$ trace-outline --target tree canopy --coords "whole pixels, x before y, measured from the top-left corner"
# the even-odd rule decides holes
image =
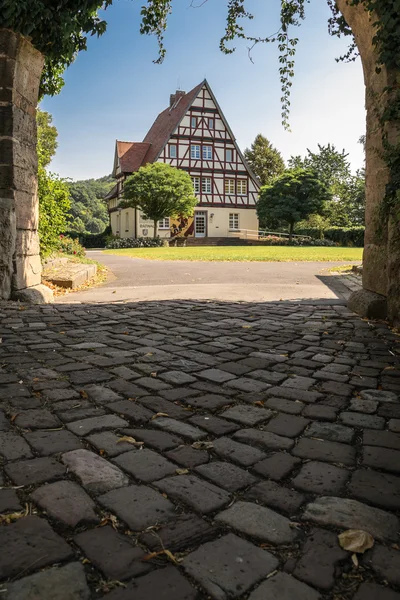
[[[257,206],[257,213],[260,220],[272,219],[286,222],[289,226],[290,239],[291,241],[295,223],[299,221],[305,219],[312,214],[323,214],[326,202],[331,197],[328,188],[316,175],[312,170],[298,168],[288,170],[271,184],[261,188],[259,200]]]
[[[316,175],[330,189],[331,200],[327,202],[325,214],[331,226],[347,227],[364,224],[365,208],[365,178],[362,172],[358,171],[354,176],[352,173],[346,150],[338,151],[333,144],[323,145],[318,144],[318,152],[311,152],[308,148],[306,157],[295,156],[289,159],[288,164],[290,168],[303,168],[312,170]]]
[[[263,134],[258,134],[255,139],[250,148],[245,148],[244,155],[246,160],[254,173],[263,185],[272,183],[275,178],[283,173],[285,169],[285,164],[281,154]]]
[[[140,208],[146,217],[154,222],[154,235],[156,238],[158,221],[167,217],[186,216],[192,216],[198,201],[194,194],[192,180],[188,173],[164,163],[154,163],[142,167],[126,180],[124,187],[124,202],[121,206]]]
[[[80,234],[89,233],[95,234],[102,233],[109,223],[109,217],[106,204],[104,198],[114,185],[115,181],[111,175],[96,179],[92,179],[70,182],[68,185],[71,197],[71,207],[70,212],[71,218],[69,227],[69,231]]]

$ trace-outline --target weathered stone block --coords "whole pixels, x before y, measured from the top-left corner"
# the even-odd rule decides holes
[[[387,301],[386,297],[366,289],[355,291],[350,297],[348,303],[349,309],[363,317],[374,319],[385,319],[387,315]]]

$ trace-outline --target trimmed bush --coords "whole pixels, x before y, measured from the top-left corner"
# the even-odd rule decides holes
[[[288,238],[284,238],[277,236],[270,235],[263,239],[262,242],[263,245],[272,246],[318,246],[333,247],[337,245],[336,243],[330,240],[326,239],[322,240],[318,239],[311,239],[308,237],[293,238],[290,244]]]
[[[68,236],[60,235],[58,245],[56,249],[61,253],[64,253],[70,255],[74,255],[80,257],[85,257],[85,248],[81,246],[81,245],[77,239],[73,239]]]
[[[91,234],[85,233],[85,234],[73,232],[68,232],[67,234],[70,238],[79,240],[79,243],[86,248],[105,248],[109,240],[112,236],[111,226],[108,226],[102,233],[96,234]]]
[[[343,228],[341,227],[331,227],[324,230],[324,235],[326,239],[331,240],[340,246],[357,247],[364,247],[364,240],[365,226],[358,226],[356,227]],[[320,237],[320,230],[316,228],[308,228],[306,229],[299,229],[294,232],[298,235],[302,235],[309,236],[316,240]]]
[[[162,247],[166,245],[166,241],[162,239],[158,238],[146,238],[140,237],[138,238],[114,238],[108,241],[106,248],[109,249],[137,248],[143,248]]]

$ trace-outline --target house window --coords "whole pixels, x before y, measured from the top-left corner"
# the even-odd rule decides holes
[[[202,180],[202,192],[205,193],[211,193],[211,178],[209,177],[203,177]]]
[[[172,158],[176,158],[177,156],[177,145],[175,144],[170,144],[169,147],[169,157]]]
[[[229,230],[239,230],[239,214],[237,213],[230,213],[229,216]]]
[[[226,162],[232,162],[233,158],[233,153],[232,149],[227,148],[226,151]]]
[[[198,145],[192,145],[191,148],[191,158],[194,159],[200,159],[200,146]]]
[[[129,231],[129,211],[126,211],[125,216],[125,231]]]
[[[212,146],[203,146],[203,159],[207,160],[211,160],[212,158]]]
[[[164,230],[169,230],[170,228],[170,219],[171,218],[167,217],[163,219],[161,219],[158,223],[158,228]]]
[[[194,193],[200,193],[200,177],[192,177]]]
[[[240,195],[246,195],[247,193],[247,180],[243,179],[238,179],[237,182],[237,194]]]
[[[214,118],[208,118],[208,128],[211,129],[209,130],[214,129]]]
[[[193,116],[191,118],[191,126],[192,128],[196,128],[197,126],[197,117]]]
[[[225,179],[225,193],[228,194],[234,194],[235,192],[235,180],[233,179]]]

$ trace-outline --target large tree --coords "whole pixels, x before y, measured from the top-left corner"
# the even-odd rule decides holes
[[[194,195],[192,180],[188,173],[164,163],[153,163],[141,168],[127,179],[124,186],[124,198],[123,207],[139,208],[147,218],[154,222],[154,237],[157,236],[158,221],[167,217],[185,216],[192,216],[198,201]]]
[[[295,224],[299,221],[305,219],[310,215],[323,213],[326,203],[330,196],[327,186],[310,170],[298,168],[292,170],[288,170],[273,183],[262,188],[257,206],[257,212],[261,221],[268,218],[286,222],[289,227],[289,241],[291,242]]]
[[[258,178],[262,185],[270,184],[280,175],[285,171],[285,164],[281,154],[263,134],[258,134],[255,139],[250,148],[245,148],[244,155],[246,160],[254,173]]]
[[[365,212],[365,177],[360,170],[353,176],[348,156],[345,150],[339,151],[332,144],[322,145],[318,144],[318,152],[312,152],[308,149],[305,157],[295,156],[289,159],[288,164],[290,168],[304,168],[313,170],[316,174],[327,186],[331,193],[331,199],[326,208],[326,216],[332,226],[346,227],[364,224]]]
[[[29,205],[33,216],[35,211],[35,163],[30,155],[28,161],[30,173],[19,173],[14,158],[17,154],[15,144],[29,154],[34,146],[35,132],[30,119],[17,114],[32,115],[38,95],[40,76],[43,72],[42,89],[51,93],[59,88],[61,71],[86,44],[86,36],[105,32],[106,24],[98,15],[98,9],[109,6],[113,1],[69,0],[0,0],[0,18],[2,54],[0,61],[8,67],[0,70],[7,74],[3,110],[11,116],[1,121],[0,136],[6,136],[11,142],[3,160],[6,182],[2,194],[2,229],[0,237],[0,297],[9,297],[12,271],[15,289],[34,284],[40,279],[40,262],[23,252],[25,231],[31,231],[30,238],[35,243],[35,218],[29,219]],[[367,182],[366,205],[366,242],[364,255],[363,286],[388,297],[390,318],[400,320],[400,153],[398,117],[400,106],[398,87],[400,67],[400,19],[399,0],[326,0],[334,13],[329,24],[332,35],[355,35],[344,58],[352,60],[358,50],[362,61],[366,85],[367,132],[366,137],[366,178]],[[283,122],[287,125],[290,93],[294,72],[294,57],[298,40],[290,32],[304,20],[308,0],[281,0],[280,29],[271,36],[246,35],[244,22],[252,17],[246,7],[246,0],[227,0],[227,25],[219,47],[228,54],[235,49],[228,45],[237,38],[249,40],[252,45],[262,42],[277,42],[280,54],[279,65],[282,93]],[[141,32],[157,35],[159,44],[159,63],[164,57],[163,37],[174,0],[149,0],[142,10]],[[30,49],[28,38],[32,40],[34,51]],[[29,73],[29,77],[18,77],[23,72]],[[13,260],[16,250],[20,259]],[[29,278],[27,268],[28,262],[31,268]],[[46,56],[46,67],[43,71],[43,61]],[[15,103],[22,96],[24,102]]]

